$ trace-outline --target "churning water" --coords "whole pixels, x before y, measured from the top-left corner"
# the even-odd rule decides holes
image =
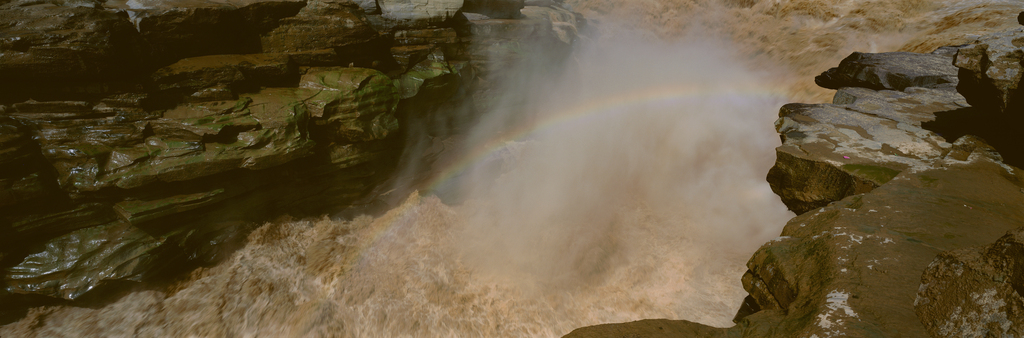
[[[445,187],[460,203],[446,203],[431,194],[414,194],[380,218],[360,217],[353,220],[282,220],[262,226],[250,235],[247,244],[223,264],[198,270],[170,290],[134,292],[103,308],[47,307],[32,309],[23,320],[0,328],[0,336],[185,336],[436,337],[558,337],[579,326],[653,318],[685,319],[716,326],[728,326],[745,293],[739,283],[747,257],[763,243],[777,235],[791,215],[764,182],[779,141],[772,124],[779,106],[788,101],[822,101],[828,92],[813,87],[813,75],[837,64],[848,52],[900,50],[927,52],[939,46],[966,43],[971,37],[1013,25],[1020,1],[824,0],[570,0],[566,3],[592,20],[598,32],[577,51],[563,73],[546,77],[541,89],[527,94],[530,104],[514,111],[492,111],[469,136],[463,158],[441,169],[429,188]]]

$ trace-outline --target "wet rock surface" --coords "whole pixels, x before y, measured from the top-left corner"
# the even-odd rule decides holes
[[[929,67],[933,55],[900,56],[900,67],[874,68],[885,62],[863,62],[865,56],[854,54],[839,67],[827,73],[830,81],[845,73],[832,104],[788,104],[782,108],[776,125],[784,144],[777,148],[777,161],[767,177],[773,189],[798,216],[789,221],[778,238],[762,246],[747,263],[748,271],[740,278],[749,294],[730,328],[713,328],[687,321],[653,320],[579,328],[565,337],[646,337],[679,336],[722,337],[827,337],[850,336],[919,337],[984,337],[1021,335],[1021,235],[1024,218],[1024,176],[1018,168],[1005,163],[998,147],[949,124],[943,132],[957,135],[955,139],[932,132],[936,118],[950,112],[970,111],[962,71],[957,93],[946,83],[930,82],[930,88],[897,85],[890,79],[950,79],[947,67]],[[975,45],[960,47],[958,56],[978,49]],[[920,66],[901,62],[918,59]],[[978,114],[973,118],[985,118],[992,115]]]
[[[572,12],[500,21],[509,33],[497,35],[478,30],[460,13],[463,1],[390,1],[142,1],[89,3],[7,1],[0,8],[0,136],[0,266],[3,276],[0,316],[7,320],[35,303],[96,298],[120,284],[164,279],[187,267],[218,261],[258,222],[287,213],[296,216],[322,215],[354,205],[377,205],[382,182],[393,174],[404,145],[410,142],[440,143],[482,111],[480,102],[505,85],[503,70],[489,68],[488,57],[499,57],[506,68],[524,60],[523,48],[563,57],[571,47],[577,29],[558,21],[576,17]],[[488,50],[485,44],[514,45],[522,49]],[[427,168],[437,153],[420,159]]]

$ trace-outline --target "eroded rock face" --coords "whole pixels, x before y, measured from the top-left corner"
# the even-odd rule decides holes
[[[1021,115],[1024,110],[1024,87],[1021,87],[1021,80],[1024,75],[1024,52],[1021,48],[1024,44],[1024,28],[1018,28],[982,37],[969,45],[961,48],[956,56],[954,65],[959,68],[959,77],[960,83],[957,87],[971,105],[998,113],[1010,115],[1019,121],[1024,119]]]
[[[918,316],[932,337],[962,337],[1017,336],[1024,335],[1024,260],[1024,228],[1018,228],[1002,237],[994,243],[985,247],[954,250],[940,253],[924,272],[915,305]]]

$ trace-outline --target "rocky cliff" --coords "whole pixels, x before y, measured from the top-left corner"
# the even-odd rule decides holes
[[[160,280],[186,266],[217,261],[258,221],[285,214],[318,215],[372,200],[371,190],[393,173],[406,145],[448,135],[492,105],[514,66],[530,53],[557,60],[568,55],[583,19],[556,4],[524,7],[523,1],[401,0],[358,1],[338,0],[55,1],[1,0],[0,7],[0,266],[3,272],[0,318],[39,302],[78,300],[128,282]]]
[[[655,320],[599,325],[575,330],[565,337],[877,337],[1018,337],[1024,334],[1024,260],[1021,234],[1024,224],[1024,174],[1020,169],[1019,146],[1024,139],[1014,130],[1020,126],[1024,28],[1017,28],[980,38],[969,45],[941,48],[930,54],[904,53],[855,53],[815,80],[821,86],[838,89],[831,104],[789,104],[782,107],[776,127],[784,143],[777,150],[777,162],[766,177],[774,190],[797,216],[787,223],[780,237],[762,246],[749,261],[742,282],[749,294],[730,328],[714,328],[686,321]]]

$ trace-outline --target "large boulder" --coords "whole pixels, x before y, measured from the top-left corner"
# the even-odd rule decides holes
[[[1024,266],[1024,228],[1018,228],[988,246],[947,251],[939,254],[923,273],[915,306],[918,316],[932,337],[960,337],[1019,336],[1024,335]]]
[[[879,90],[885,89],[901,91],[909,87],[946,88],[952,89],[957,84],[957,69],[952,65],[953,57],[936,53],[930,54],[903,52],[871,53],[854,52],[843,60],[838,67],[832,68],[815,78],[815,82],[824,88],[837,89],[844,87],[862,87]]]
[[[960,49],[956,56],[954,65],[959,68],[959,83],[957,89],[971,105],[999,114],[1005,114],[1019,122],[1024,120],[1024,87],[1021,87],[1021,80],[1024,75],[1024,51],[1020,48],[1024,40],[1024,28],[1015,28],[1010,30],[985,36]]]
[[[962,97],[952,91],[920,88],[911,88],[905,92],[889,91],[875,91],[863,88],[844,88],[836,93],[833,104],[787,104],[781,108],[776,127],[784,142],[776,149],[777,159],[775,166],[769,171],[767,179],[773,190],[791,210],[799,214],[818,208],[853,194],[865,193],[887,182],[904,170],[919,171],[938,167],[953,146],[942,137],[921,127],[922,123],[936,119],[934,113],[966,107]]]

